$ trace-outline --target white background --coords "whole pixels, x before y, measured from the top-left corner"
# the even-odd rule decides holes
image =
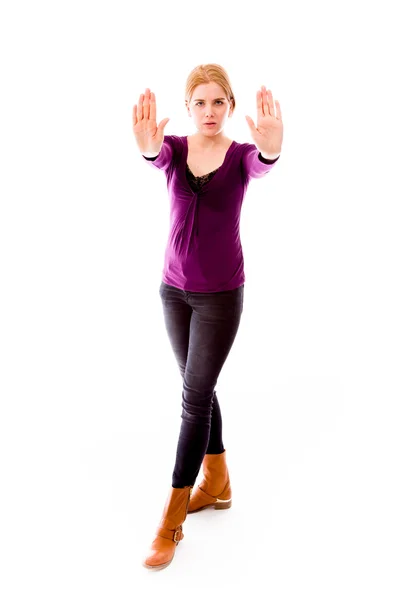
[[[80,2],[3,3],[0,16],[1,84],[0,342],[1,346],[0,497],[1,597],[5,600],[33,598],[67,600],[233,596],[279,600],[398,599],[400,594],[399,379],[400,292],[399,287],[399,153],[398,26],[388,3],[247,2],[238,7],[226,3]],[[132,131],[132,108],[147,86],[157,94],[157,121],[170,117],[165,134],[185,135],[195,132],[184,106],[185,80],[193,67],[210,61],[223,65],[230,77],[238,106],[224,133],[239,142],[253,143],[245,114],[256,120],[256,92],[264,83],[281,103],[285,135],[281,157],[268,176],[251,182],[242,209],[241,234],[245,263],[245,303],[240,329],[217,386],[233,492],[232,510],[190,514],[184,525],[184,537],[169,568],[153,574],[140,565],[151,542],[169,491],[181,419],[181,378],[165,331],[159,290],[168,230],[169,204],[164,173],[154,170],[140,155]]]

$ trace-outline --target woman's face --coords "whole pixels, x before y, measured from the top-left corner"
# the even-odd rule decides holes
[[[198,85],[194,90],[189,104],[187,104],[188,113],[193,119],[196,127],[201,134],[208,136],[212,136],[221,131],[224,126],[226,121],[232,114],[231,106],[222,87],[218,84],[214,82]],[[213,122],[215,125],[207,125],[208,122]]]

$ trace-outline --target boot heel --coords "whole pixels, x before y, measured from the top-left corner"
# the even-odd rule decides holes
[[[232,501],[231,499],[227,500],[223,500],[217,499],[216,503],[214,505],[215,510],[227,509],[231,507],[232,503]]]

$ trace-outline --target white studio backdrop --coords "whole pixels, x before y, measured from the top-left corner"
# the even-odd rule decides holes
[[[399,523],[399,276],[398,89],[395,59],[399,51],[394,15],[387,1],[378,6],[355,2],[337,4],[248,2],[237,8],[222,4],[49,2],[3,4],[0,15],[1,77],[0,279],[1,283],[0,549],[3,568],[0,595],[9,600],[40,594],[41,598],[176,598],[178,582],[196,599],[213,590],[281,599],[398,598]],[[164,172],[156,172],[139,154],[132,131],[132,108],[147,86],[157,95],[157,122],[170,117],[165,134],[186,135],[195,132],[184,106],[185,80],[194,66],[211,62],[223,65],[230,77],[238,105],[224,132],[233,140],[253,143],[245,114],[256,120],[256,92],[264,83],[280,102],[284,125],[282,157],[266,177],[251,181],[242,208],[241,234],[246,274],[244,310],[239,332],[217,385],[234,496],[232,510],[194,514],[184,524],[185,538],[169,568],[154,577],[139,564],[156,529],[171,480],[180,425],[182,383],[164,326],[159,290],[169,223],[169,203]]]

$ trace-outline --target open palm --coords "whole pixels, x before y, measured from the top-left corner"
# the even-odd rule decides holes
[[[157,128],[156,115],[157,110],[155,94],[149,88],[145,88],[145,94],[140,94],[138,105],[134,105],[133,110],[133,131],[136,141],[141,153],[151,153],[158,154],[162,146],[164,138],[164,130],[166,125],[169,121],[169,118],[162,119]]]
[[[260,152],[265,156],[272,158],[276,158],[280,154],[283,140],[283,125],[279,101],[275,100],[276,111],[274,107],[274,100],[271,91],[262,86],[261,91],[257,90],[257,127],[254,123],[250,116],[245,116],[249,125],[251,134],[255,144]]]

